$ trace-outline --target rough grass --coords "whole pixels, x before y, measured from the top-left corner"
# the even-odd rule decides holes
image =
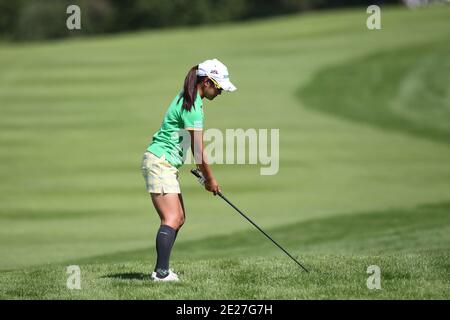
[[[153,283],[150,279],[154,257],[152,248],[70,262],[65,265],[50,265],[24,270],[5,272],[0,275],[0,296],[11,299],[311,299],[448,299],[450,228],[447,223],[450,203],[440,205],[422,206],[412,210],[395,210],[317,220],[270,230],[270,234],[297,257],[311,272],[306,273],[260,234],[253,230],[224,237],[215,237],[198,241],[180,241],[173,253],[172,266],[182,279],[180,283]],[[69,290],[66,286],[67,278],[66,267],[75,263],[81,268],[81,290]],[[368,290],[367,281],[369,275],[366,270],[374,264],[381,269],[381,289]]]
[[[9,278],[0,290],[2,298],[15,299],[445,299],[449,299],[448,286],[448,255],[430,254],[411,254],[372,256],[325,255],[317,254],[304,256],[314,268],[308,274],[303,272],[292,264],[278,258],[241,258],[198,260],[177,260],[176,270],[184,281],[177,283],[154,283],[149,279],[148,264],[139,262],[85,265],[81,266],[81,290],[70,290],[66,288],[67,274],[64,266],[43,267],[36,269],[1,273],[2,282]],[[372,265],[378,265],[381,269],[381,289],[369,290],[366,285],[368,276],[367,268]]]

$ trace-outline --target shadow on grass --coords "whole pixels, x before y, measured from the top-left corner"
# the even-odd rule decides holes
[[[150,275],[148,274],[141,273],[137,272],[130,272],[126,273],[120,273],[107,275],[102,277],[103,278],[110,278],[124,280],[138,280],[147,281],[150,279]]]

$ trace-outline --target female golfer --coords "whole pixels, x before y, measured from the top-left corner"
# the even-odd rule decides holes
[[[147,191],[150,193],[153,204],[161,220],[161,224],[156,237],[157,262],[151,277],[155,281],[178,281],[178,275],[169,269],[169,262],[170,254],[178,232],[185,220],[185,211],[179,183],[179,168],[183,164],[188,148],[191,147],[197,167],[201,170],[205,179],[205,189],[215,194],[221,191],[209,167],[203,149],[203,138],[204,118],[202,100],[205,97],[211,101],[224,90],[232,92],[237,88],[230,82],[227,67],[218,60],[214,59],[205,61],[196,66],[192,67],[185,78],[183,90],[172,101],[165,115],[160,129],[154,134],[153,138],[144,155],[142,163],[142,172],[145,179]],[[190,142],[186,149],[186,142],[190,137]]]

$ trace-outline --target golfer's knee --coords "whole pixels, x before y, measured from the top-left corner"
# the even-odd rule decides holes
[[[179,229],[182,227],[185,221],[184,217],[171,217],[173,218],[165,219],[166,220],[162,223],[168,225],[174,229],[178,230]]]
[[[185,217],[181,217],[179,222],[180,222],[179,228],[177,229],[179,229],[184,225],[185,221]]]
[[[178,228],[176,229],[179,229],[183,226],[185,222],[185,219],[182,215],[180,218],[179,216],[178,223]]]

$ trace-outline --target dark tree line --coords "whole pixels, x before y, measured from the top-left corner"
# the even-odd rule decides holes
[[[399,3],[401,0],[387,0],[381,1],[369,0],[227,0],[65,0],[0,0],[0,37],[12,40],[26,40],[49,39],[90,34],[108,33],[155,28],[209,24],[231,21],[239,21],[263,17],[329,8],[356,6],[366,6],[373,4]],[[66,7],[71,4],[77,4],[81,9],[82,32],[71,32],[66,27]]]

